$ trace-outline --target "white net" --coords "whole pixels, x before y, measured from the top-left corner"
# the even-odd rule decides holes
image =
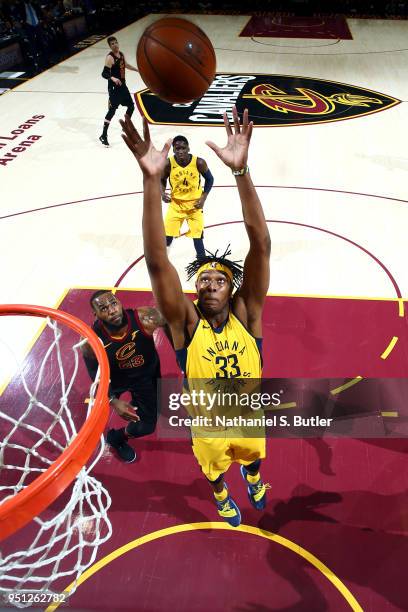
[[[72,442],[94,406],[99,374],[91,387],[89,400],[82,390],[90,386],[81,367],[80,348],[84,342],[77,333],[63,325],[64,331],[54,319],[47,319],[47,326],[39,338],[43,340],[34,355],[22,365],[18,366],[19,373],[10,383],[0,399],[0,506],[23,490],[51,465]],[[21,608],[32,606],[34,602],[52,601],[52,594],[58,595],[68,584],[73,583],[70,594],[74,592],[77,581],[82,572],[94,562],[98,549],[111,535],[111,524],[107,514],[111,499],[108,492],[90,472],[104,451],[104,442],[101,436],[98,447],[71,484],[48,508],[17,532],[0,543],[0,599],[4,605],[14,605]],[[41,594],[47,593],[47,600],[41,599]]]

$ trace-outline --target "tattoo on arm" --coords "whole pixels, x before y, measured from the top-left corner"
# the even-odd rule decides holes
[[[166,325],[166,321],[160,311],[153,307],[142,307],[138,309],[139,318],[141,322],[145,325],[149,327],[153,326],[156,327],[163,327]]]

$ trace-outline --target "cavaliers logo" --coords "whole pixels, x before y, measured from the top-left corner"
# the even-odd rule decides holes
[[[119,362],[127,360],[136,352],[135,346],[136,346],[134,342],[129,342],[116,351],[116,357]]]
[[[271,127],[314,124],[356,118],[386,110],[400,103],[399,100],[381,93],[342,83],[305,77],[273,75],[227,74],[217,74],[213,82],[203,97],[188,104],[171,104],[163,101],[147,89],[137,92],[135,97],[138,107],[150,123],[165,124],[218,126],[223,124],[223,113],[226,112],[232,120],[232,107],[236,104],[239,114],[248,107],[250,117],[257,126]]]
[[[136,344],[133,342],[129,342],[124,345],[116,351],[117,366],[121,369],[128,369],[140,367],[144,364],[144,359],[143,355],[135,355],[136,351]]]

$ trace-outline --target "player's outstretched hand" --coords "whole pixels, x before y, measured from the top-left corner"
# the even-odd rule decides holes
[[[125,114],[125,120],[119,120],[123,131],[122,137],[130,151],[132,152],[139,164],[144,176],[161,176],[166,165],[168,152],[170,148],[172,140],[170,139],[165,143],[161,151],[156,150],[151,141],[147,120],[143,117],[143,138],[142,138],[129,117]]]
[[[240,122],[235,105],[232,110],[233,116],[233,122],[234,128],[232,128],[226,113],[224,113],[224,123],[227,134],[227,145],[223,148],[210,141],[205,142],[217,155],[225,164],[233,170],[240,170],[247,165],[249,143],[252,135],[253,127],[253,122],[248,122],[248,109],[245,109],[243,114],[242,123]]]
[[[127,421],[132,421],[136,422],[140,420],[140,417],[136,414],[135,409],[130,403],[119,399],[111,400],[111,404],[116,412],[120,416]]]

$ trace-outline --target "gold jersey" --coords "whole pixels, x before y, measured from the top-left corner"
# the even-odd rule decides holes
[[[201,314],[199,321],[187,350],[185,369],[185,374],[188,379],[205,378],[253,378],[260,379],[262,375],[262,361],[259,346],[256,339],[251,335],[235,315],[230,311],[226,322],[215,330]]]
[[[191,425],[193,437],[215,437],[228,435],[234,438],[264,436],[263,429],[258,427],[248,429],[243,425],[231,427],[218,423],[217,417],[227,414],[229,418],[248,415],[248,402],[242,403],[240,398],[259,392],[259,386],[262,375],[261,339],[255,339],[234,314],[230,310],[226,322],[215,330],[197,309],[200,317],[189,345],[185,348],[176,351],[179,364],[185,373],[187,385],[185,391],[191,393],[203,393],[212,395],[214,399],[210,411],[205,400],[185,407],[189,417],[209,418]]]
[[[201,175],[197,168],[197,157],[192,155],[190,163],[184,167],[179,165],[176,161],[174,156],[170,157],[170,164],[171,166],[169,178],[171,189],[171,196],[177,203],[190,202],[199,199],[202,194],[201,179]]]

